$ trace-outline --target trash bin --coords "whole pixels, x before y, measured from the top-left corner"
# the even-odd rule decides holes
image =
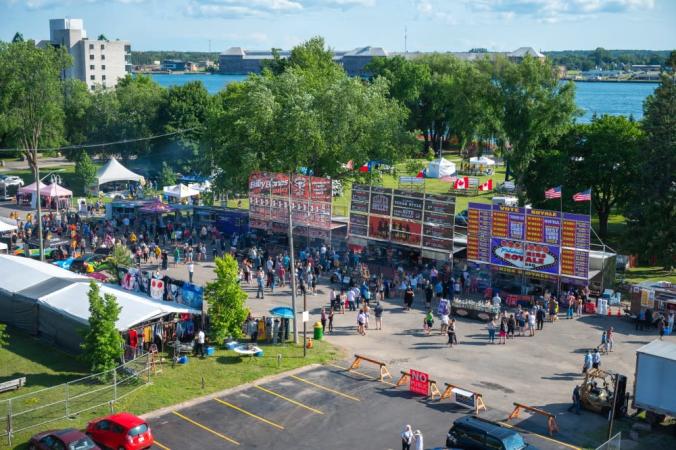
[[[316,322],[314,325],[314,339],[317,340],[321,340],[323,337],[323,328],[321,322]]]

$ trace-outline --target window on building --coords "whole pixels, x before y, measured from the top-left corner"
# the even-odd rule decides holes
[[[89,49],[92,50],[94,49],[94,44],[89,44]]]
[[[90,60],[94,60],[95,59],[95,55],[91,54],[90,53],[89,58]]]
[[[105,45],[103,44],[101,44],[100,49],[103,50],[105,49]]]
[[[95,65],[90,65],[90,70],[95,70]]]
[[[95,75],[90,75],[90,80],[94,81],[95,79]]]
[[[101,56],[101,60],[105,60],[105,55],[102,54]]]
[[[91,85],[90,88],[92,91],[95,90],[96,86],[95,85]]]
[[[102,65],[101,68],[101,70],[106,70],[106,66],[104,65]]]
[[[102,83],[102,88],[106,89],[105,88],[107,87],[105,82]]]
[[[106,80],[106,75],[102,75],[101,79],[102,77],[102,80]]]

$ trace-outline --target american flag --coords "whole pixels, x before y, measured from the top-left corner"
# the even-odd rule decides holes
[[[562,188],[563,187],[559,186],[558,187],[554,187],[549,189],[545,191],[545,198],[548,199],[554,199],[561,198],[562,192]]]
[[[587,189],[587,190],[577,193],[572,197],[575,202],[578,202],[591,201],[591,188]]]

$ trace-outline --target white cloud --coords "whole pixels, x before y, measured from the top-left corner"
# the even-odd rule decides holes
[[[346,9],[362,7],[371,7],[376,5],[376,0],[191,0],[186,9],[188,15],[199,17],[212,17],[231,18],[247,16],[260,17],[265,17],[275,14],[283,14],[298,13],[304,11],[323,9]]]
[[[454,25],[458,23],[456,16],[449,11],[436,5],[433,5],[430,0],[415,0],[414,4],[420,16],[422,17],[434,19],[445,23],[449,25]]]
[[[82,4],[90,4],[99,2],[99,0],[0,0],[0,4],[5,3],[12,5],[21,5],[30,10],[39,10],[48,9],[59,6],[68,6]],[[133,4],[146,2],[148,0],[109,0],[113,2],[123,4]]]
[[[654,8],[655,0],[466,0],[467,7],[477,12],[494,13],[504,17],[524,16],[534,18],[540,21],[551,23],[563,20],[577,20],[587,17],[593,17],[599,14],[613,14],[626,13],[634,11],[647,10]]]

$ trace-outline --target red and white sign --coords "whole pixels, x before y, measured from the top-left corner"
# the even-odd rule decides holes
[[[426,396],[429,395],[429,375],[426,373],[411,369],[410,374],[409,388],[410,392]]]

